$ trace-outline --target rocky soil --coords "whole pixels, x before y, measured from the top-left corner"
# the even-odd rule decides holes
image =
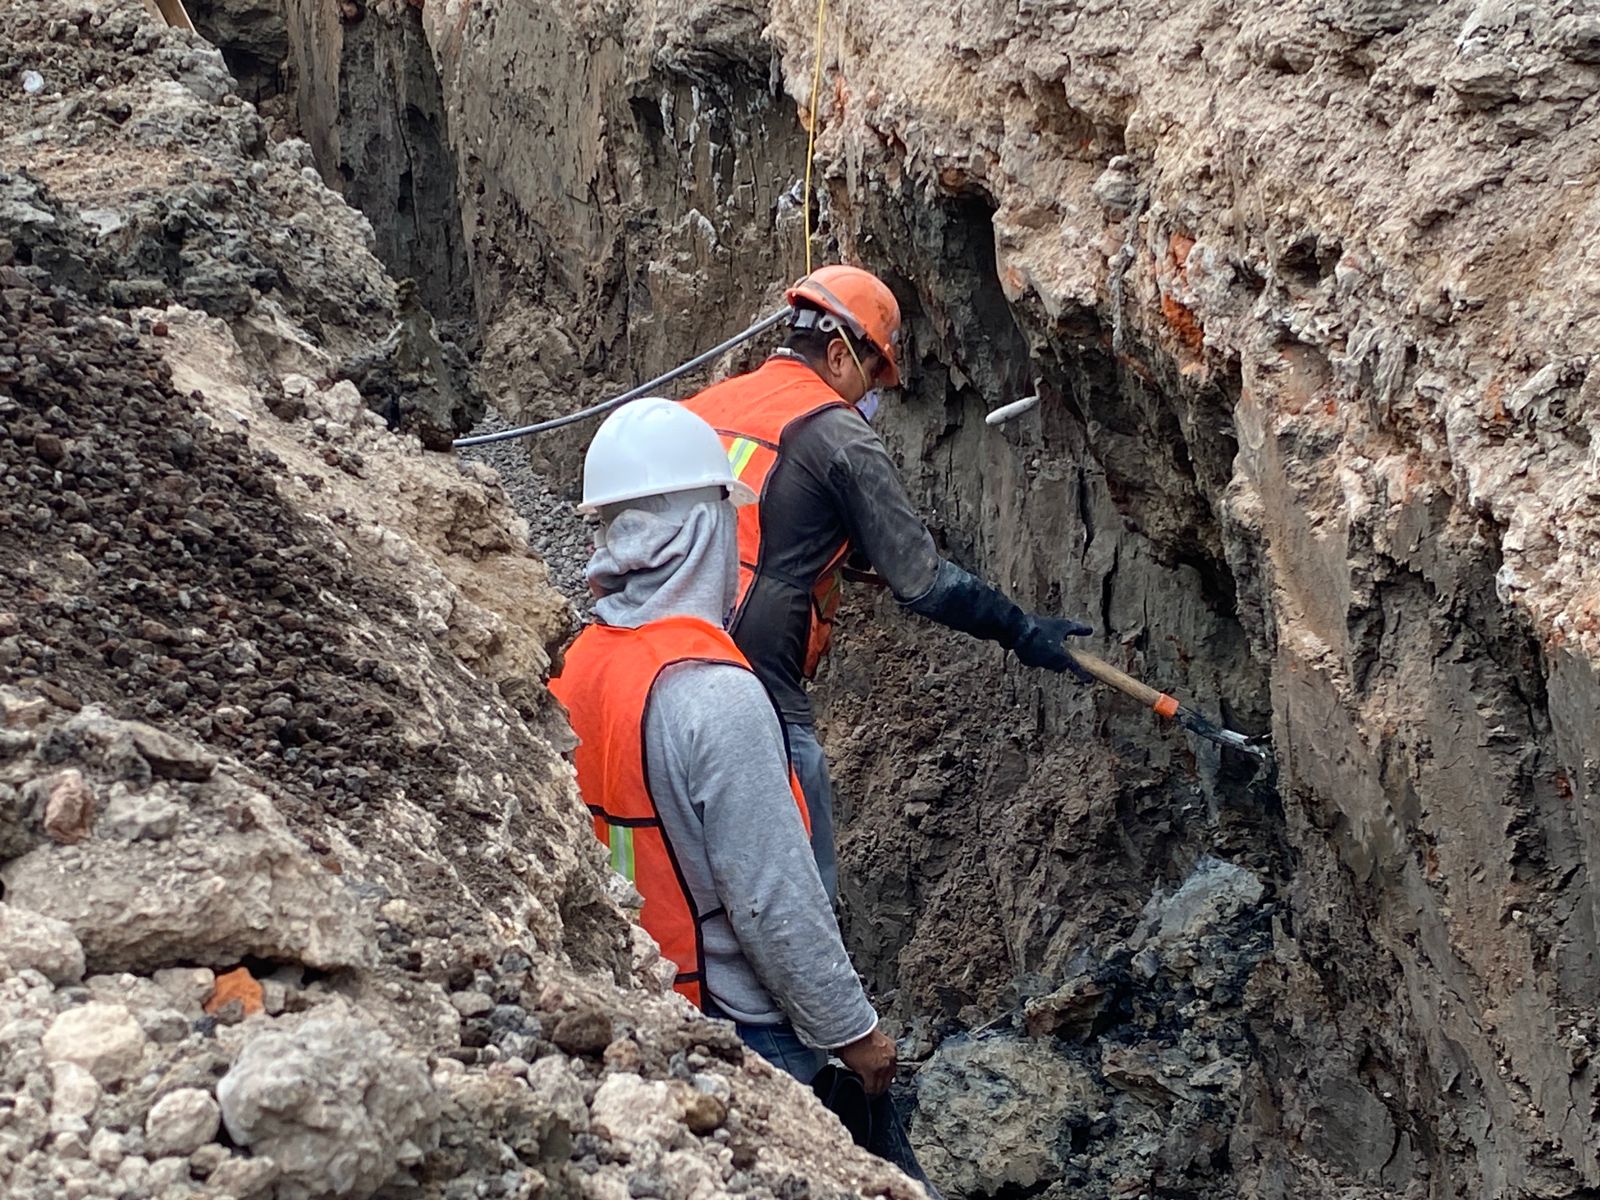
[[[474,418],[472,388],[451,382],[444,357],[407,351],[435,336],[373,258],[368,225],[320,183],[303,142],[272,143],[209,46],[156,26],[133,0],[47,0],[0,10],[0,480],[0,1189],[9,1197],[437,1197],[916,1196],[916,1186],[856,1149],[807,1093],[744,1053],[726,1025],[704,1021],[667,989],[659,956],[629,917],[636,898],[605,869],[562,754],[571,734],[543,684],[574,622],[490,470],[424,451],[422,442]],[[359,358],[388,340],[393,368]],[[23,68],[45,78],[39,91],[15,86]]]
[[[549,415],[661,369],[748,322],[803,262],[797,231],[806,121],[819,123],[821,258],[844,252],[889,276],[911,320],[908,386],[881,425],[948,552],[1034,605],[1088,616],[1104,653],[1250,732],[1273,732],[1277,771],[1262,778],[1116,700],[1019,670],[1000,655],[908,621],[882,596],[858,596],[820,693],[842,801],[850,936],[877,985],[893,994],[921,1056],[944,1042],[922,1079],[1001,1078],[1068,1097],[1033,1137],[1011,1138],[926,1108],[915,1133],[957,1193],[1575,1197],[1600,1189],[1594,1064],[1597,639],[1596,169],[1600,26],[1584,4],[1501,0],[993,5],[863,1],[829,9],[820,111],[808,110],[816,6],[663,0],[526,8],[451,1],[364,9],[365,36],[411,45],[420,27],[436,70],[483,347],[482,379],[507,417]],[[1270,950],[1240,932],[1242,995],[1215,997],[1187,976],[1133,970],[1148,903],[1183,889],[1209,854],[1252,873]],[[1168,1082],[1207,1068],[1170,1057],[1198,1040],[1233,1061],[1233,1020],[1246,1028],[1237,1091],[1202,1118],[1229,1133],[1185,1141],[1183,1109],[1122,1058],[1142,1043]],[[1122,996],[1081,1034],[1026,1033],[1026,1009],[1088,977]],[[354,59],[288,4],[290,36],[323,47],[318,76],[360,82]],[[582,442],[576,435],[533,447],[540,470],[562,489]],[[1040,407],[999,430],[981,424],[984,410],[1038,390]],[[1163,1128],[1204,1155],[1154,1155]],[[1054,1129],[1050,1166],[1029,1147]],[[967,1153],[939,1158],[961,1127]]]

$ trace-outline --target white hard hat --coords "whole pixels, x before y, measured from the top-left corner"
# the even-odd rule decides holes
[[[649,496],[669,494],[713,486],[726,487],[732,504],[745,505],[757,499],[753,490],[734,476],[728,455],[716,431],[702,418],[669,399],[650,397],[630,402],[609,415],[596,432],[585,456],[581,512],[594,512],[601,507]]]

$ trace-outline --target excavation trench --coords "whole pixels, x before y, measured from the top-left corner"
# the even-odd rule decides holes
[[[1254,100],[1238,92],[1239,124],[1209,116],[1218,161],[1198,168],[1137,113],[1140,87],[1220,88],[1199,58],[1130,51],[1113,86],[1019,74],[1000,95],[1021,143],[970,113],[939,113],[937,86],[908,67],[902,95],[850,87],[842,67],[822,108],[819,257],[852,256],[890,280],[907,315],[907,386],[878,423],[943,551],[1033,608],[1086,617],[1099,653],[1243,731],[1277,736],[1272,771],[1171,730],[1122,699],[1022,669],[1001,653],[911,618],[881,593],[855,592],[815,694],[842,815],[843,915],[853,954],[916,1061],[913,1134],[936,1181],[956,1196],[1576,1195],[1600,1182],[1586,1117],[1596,1093],[1582,1013],[1595,978],[1591,853],[1596,678],[1582,648],[1559,648],[1535,598],[1507,599],[1524,541],[1503,543],[1512,512],[1462,482],[1515,443],[1446,430],[1432,399],[1482,381],[1460,366],[1493,327],[1428,324],[1376,285],[1375,257],[1417,275],[1409,243],[1353,249],[1359,224],[1253,139]],[[771,307],[775,283],[799,275],[805,139],[792,96],[809,63],[805,18],[788,7],[594,13],[361,6],[336,39],[312,40],[323,10],[285,5],[296,112],[325,176],[368,213],[391,269],[418,277],[437,316],[476,318],[479,375],[507,419],[533,420],[573,409],[683,360]],[[570,496],[584,435],[570,432],[496,459],[566,580],[581,552],[556,501]],[[1338,62],[1360,38],[1393,37],[1432,55],[1442,34],[1396,21],[1305,34]],[[1581,451],[1581,369],[1551,378],[1546,420]],[[849,62],[874,31],[901,47],[918,36],[875,9],[833,51]],[[1294,75],[1298,43],[1239,50],[1273,88]],[[997,428],[983,414],[1032,393],[1039,406]],[[1053,39],[1020,15],[1016,43],[1048,47]],[[952,74],[992,61],[967,46]]]
[[[843,820],[843,918],[854,957],[921,1069],[904,1097],[934,1178],[956,1196],[1029,1195],[1055,1184],[1086,1194],[1143,1173],[1189,1195],[1230,1188],[1227,1149],[1253,1058],[1246,984],[1268,947],[1275,899],[1289,869],[1278,796],[1250,762],[1191,741],[1128,702],[1022,669],[998,651],[912,619],[870,590],[851,597],[834,656],[815,689]],[[943,550],[1039,610],[1081,613],[1098,628],[1094,648],[1253,733],[1268,725],[1265,668],[1251,653],[1214,503],[1231,473],[1237,379],[1186,386],[1163,353],[1114,340],[1092,313],[1054,321],[1006,301],[997,272],[992,200],[978,192],[928,202],[907,191],[880,194],[850,217],[903,297],[914,359],[903,400],[886,407],[880,426]],[[540,300],[580,281],[562,277],[560,252],[613,251],[587,260],[588,302],[549,323],[565,337],[591,322],[595,347],[556,383],[585,398],[596,384],[661,365],[745,314],[696,312],[693,298],[730,286],[752,304],[793,266],[793,187],[804,146],[789,109],[738,62],[632,81],[624,101],[608,100],[607,173],[636,172],[618,240],[554,247]],[[394,23],[369,19],[314,71],[381,113],[399,75],[376,69],[415,39],[405,13]],[[529,467],[501,451],[497,460],[570,585],[577,548]],[[327,178],[347,171],[352,105],[338,92],[314,106],[294,104]],[[526,448],[560,492],[572,483],[583,432]],[[377,178],[344,189],[380,229],[393,218]],[[565,395],[517,388],[514,415],[534,417],[573,403]],[[982,423],[986,410],[1037,391],[1038,410],[998,429]],[[484,375],[513,382],[526,344],[488,351]],[[510,134],[486,109],[474,127],[452,130],[456,141],[496,143]],[[461,210],[434,188],[428,226],[458,223]],[[380,235],[378,246],[396,272],[428,271]],[[493,298],[507,287],[480,262],[472,291]],[[506,192],[554,186],[541,178],[492,178]],[[759,154],[752,130],[785,129]],[[492,301],[478,311],[489,327],[506,318]]]

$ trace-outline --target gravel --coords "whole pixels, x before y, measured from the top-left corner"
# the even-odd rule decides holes
[[[573,504],[559,495],[529,462],[526,440],[520,439],[464,449],[459,452],[463,459],[488,465],[497,471],[506,494],[519,515],[530,523],[530,547],[547,563],[553,585],[575,606],[581,616],[586,616],[592,603],[583,573],[593,547],[586,520]],[[492,406],[483,421],[472,431],[473,435],[496,432],[511,427]]]

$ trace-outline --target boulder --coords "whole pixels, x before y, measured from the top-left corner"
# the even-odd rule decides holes
[[[193,1087],[177,1089],[158,1100],[147,1115],[145,1128],[147,1153],[160,1156],[188,1156],[216,1137],[220,1121],[220,1107],[209,1092]]]
[[[83,949],[71,927],[63,921],[0,901],[0,973],[7,971],[14,973],[27,969],[35,970],[57,985],[79,982],[85,975],[85,958]]]
[[[223,1120],[234,1143],[273,1160],[279,1171],[278,1191],[285,1197],[334,1197],[371,1193],[403,1166],[413,1163],[436,1144],[441,1102],[423,1060],[398,1048],[388,1035],[354,1015],[322,1010],[293,1028],[275,1028],[252,1039],[216,1088]]]
[[[7,899],[68,923],[76,931],[93,972],[146,971],[179,961],[229,965],[247,957],[302,963],[323,970],[365,965],[372,956],[369,924],[341,877],[332,873],[289,830],[266,797],[221,774],[208,786],[217,789],[204,808],[191,808],[171,836],[146,841],[154,830],[146,825],[139,842],[101,836],[66,849],[45,844],[0,868]]]
[[[959,1195],[1034,1194],[1061,1177],[1066,1152],[1062,1132],[1070,1123],[1089,1120],[1104,1101],[1091,1069],[1060,1054],[1047,1042],[997,1037],[982,1040],[948,1041],[933,1056],[918,1075],[918,1108],[909,1134],[922,1167],[944,1190]]]
[[[93,1002],[65,1011],[55,1018],[43,1038],[43,1048],[48,1062],[74,1064],[88,1071],[101,1085],[109,1085],[127,1078],[137,1070],[147,1044],[145,1032],[126,1007],[115,1004]]]

